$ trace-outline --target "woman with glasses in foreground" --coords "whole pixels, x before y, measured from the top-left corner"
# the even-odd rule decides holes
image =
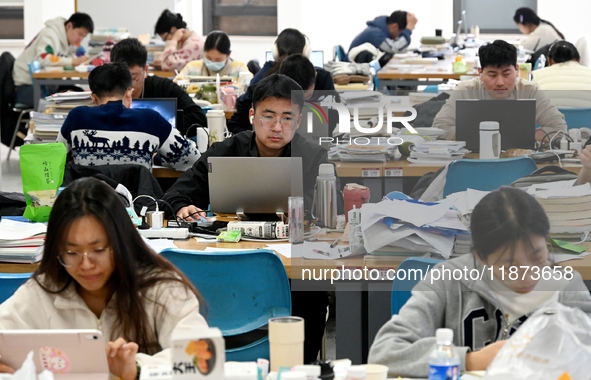
[[[157,255],[145,244],[133,225],[118,195],[106,184],[94,178],[84,178],[74,182],[63,191],[56,201],[49,219],[43,258],[39,267],[32,277],[0,306],[0,329],[100,329],[107,342],[106,351],[111,373],[126,380],[136,379],[138,367],[158,360],[170,361],[170,337],[174,328],[208,326],[199,312],[200,294],[179,270],[163,258]],[[0,368],[10,373],[11,368]]]
[[[461,372],[485,370],[506,341],[533,312],[546,302],[559,302],[567,306],[580,308],[584,313],[591,314],[591,297],[579,273],[569,267],[561,268],[554,265],[546,243],[550,225],[544,209],[531,195],[518,188],[504,187],[487,195],[476,205],[471,216],[472,252],[436,265],[413,289],[411,298],[379,331],[370,349],[368,361],[389,366],[389,376],[427,377],[429,373],[429,356],[436,342],[435,333],[438,328],[448,328],[454,331],[453,340],[460,358]]]

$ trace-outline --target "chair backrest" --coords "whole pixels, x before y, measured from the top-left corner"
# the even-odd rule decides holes
[[[15,87],[12,75],[15,59],[13,55],[9,52],[3,52],[0,56],[0,102],[4,103],[8,105],[12,103],[15,91],[14,90]]]
[[[558,108],[559,111],[564,114],[568,129],[581,128],[586,127],[591,129],[591,108]]]
[[[587,67],[591,67],[591,36],[587,35],[583,35],[576,41],[575,46],[579,53],[580,57],[580,64]]]
[[[504,185],[509,185],[517,179],[530,174],[537,169],[537,166],[531,157],[516,157],[514,158],[506,158],[486,160],[460,159],[451,163],[448,169],[443,193],[443,197],[455,192],[464,191],[470,188],[477,190],[490,191],[494,190]]]
[[[291,315],[291,297],[289,280],[280,258],[270,250],[226,252],[209,252],[174,249],[165,249],[160,254],[179,268],[202,294],[206,302],[206,318],[210,326],[220,328],[224,336],[232,336],[247,333],[268,324],[268,318]]]
[[[411,296],[411,291],[420,280],[425,277],[430,268],[442,260],[419,257],[411,257],[404,260],[399,266],[393,284],[391,302],[391,309],[392,315],[398,314],[400,309],[408,300]]]
[[[32,276],[32,273],[0,273],[0,303],[2,303],[13,295],[16,290],[28,279]]]
[[[338,45],[334,46],[334,55],[333,59],[336,61],[337,60],[341,62],[346,62],[347,60],[346,55],[344,49],[341,45]]]

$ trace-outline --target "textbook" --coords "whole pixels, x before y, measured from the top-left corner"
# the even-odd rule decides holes
[[[544,191],[539,191],[535,193],[536,198],[545,210],[550,222],[550,234],[563,233],[573,233],[591,231],[591,186],[587,183],[585,184],[568,188],[552,189]]]

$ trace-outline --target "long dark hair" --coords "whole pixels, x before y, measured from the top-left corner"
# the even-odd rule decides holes
[[[273,66],[266,75],[267,76],[274,74],[278,72],[282,62],[287,56],[298,53],[302,54],[306,43],[306,36],[296,29],[288,28],[282,31],[278,36],[275,43],[279,57]]]
[[[115,339],[120,336],[127,340],[136,342],[139,346],[139,352],[153,354],[161,350],[157,337],[157,332],[151,324],[146,311],[145,302],[158,302],[158,300],[147,299],[146,294],[150,288],[163,281],[185,284],[188,300],[195,295],[202,303],[203,299],[197,290],[183,274],[167,260],[157,255],[145,244],[133,225],[118,195],[104,182],[89,177],[80,179],[70,184],[57,198],[49,218],[43,258],[39,267],[32,277],[46,292],[56,294],[65,291],[74,280],[58,260],[59,253],[64,251],[68,232],[73,222],[79,218],[86,216],[94,216],[101,223],[108,237],[114,261],[114,270],[109,281],[112,288],[116,289],[115,308],[116,320],[110,339]]]
[[[576,60],[580,60],[580,55],[576,47],[571,43],[567,41],[561,40],[553,43],[550,47],[548,51],[548,58],[553,60],[555,64],[556,63],[561,63]]]
[[[470,230],[472,237],[472,246],[477,255],[484,261],[494,252],[503,247],[513,253],[516,244],[521,241],[531,245],[531,236],[547,237],[550,226],[547,216],[543,208],[531,195],[520,189],[509,187],[503,187],[486,195],[475,207],[471,216]]]
[[[540,22],[546,23],[552,27],[561,38],[561,39],[565,39],[564,35],[550,22],[542,19],[537,15],[533,9],[526,7],[521,8],[517,9],[513,18],[515,23],[526,25],[529,24],[539,26]]]
[[[170,32],[173,26],[177,28],[177,29],[186,28],[187,24],[183,20],[183,16],[179,13],[175,14],[171,12],[166,8],[159,17],[156,23],[155,28],[155,34],[161,34]]]

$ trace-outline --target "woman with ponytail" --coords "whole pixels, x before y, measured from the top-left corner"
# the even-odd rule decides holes
[[[516,10],[515,14],[513,18],[519,29],[523,34],[527,35],[524,39],[520,41],[522,46],[526,49],[534,52],[543,47],[552,43],[557,40],[565,39],[564,35],[551,23],[540,18],[531,8],[524,7]]]

